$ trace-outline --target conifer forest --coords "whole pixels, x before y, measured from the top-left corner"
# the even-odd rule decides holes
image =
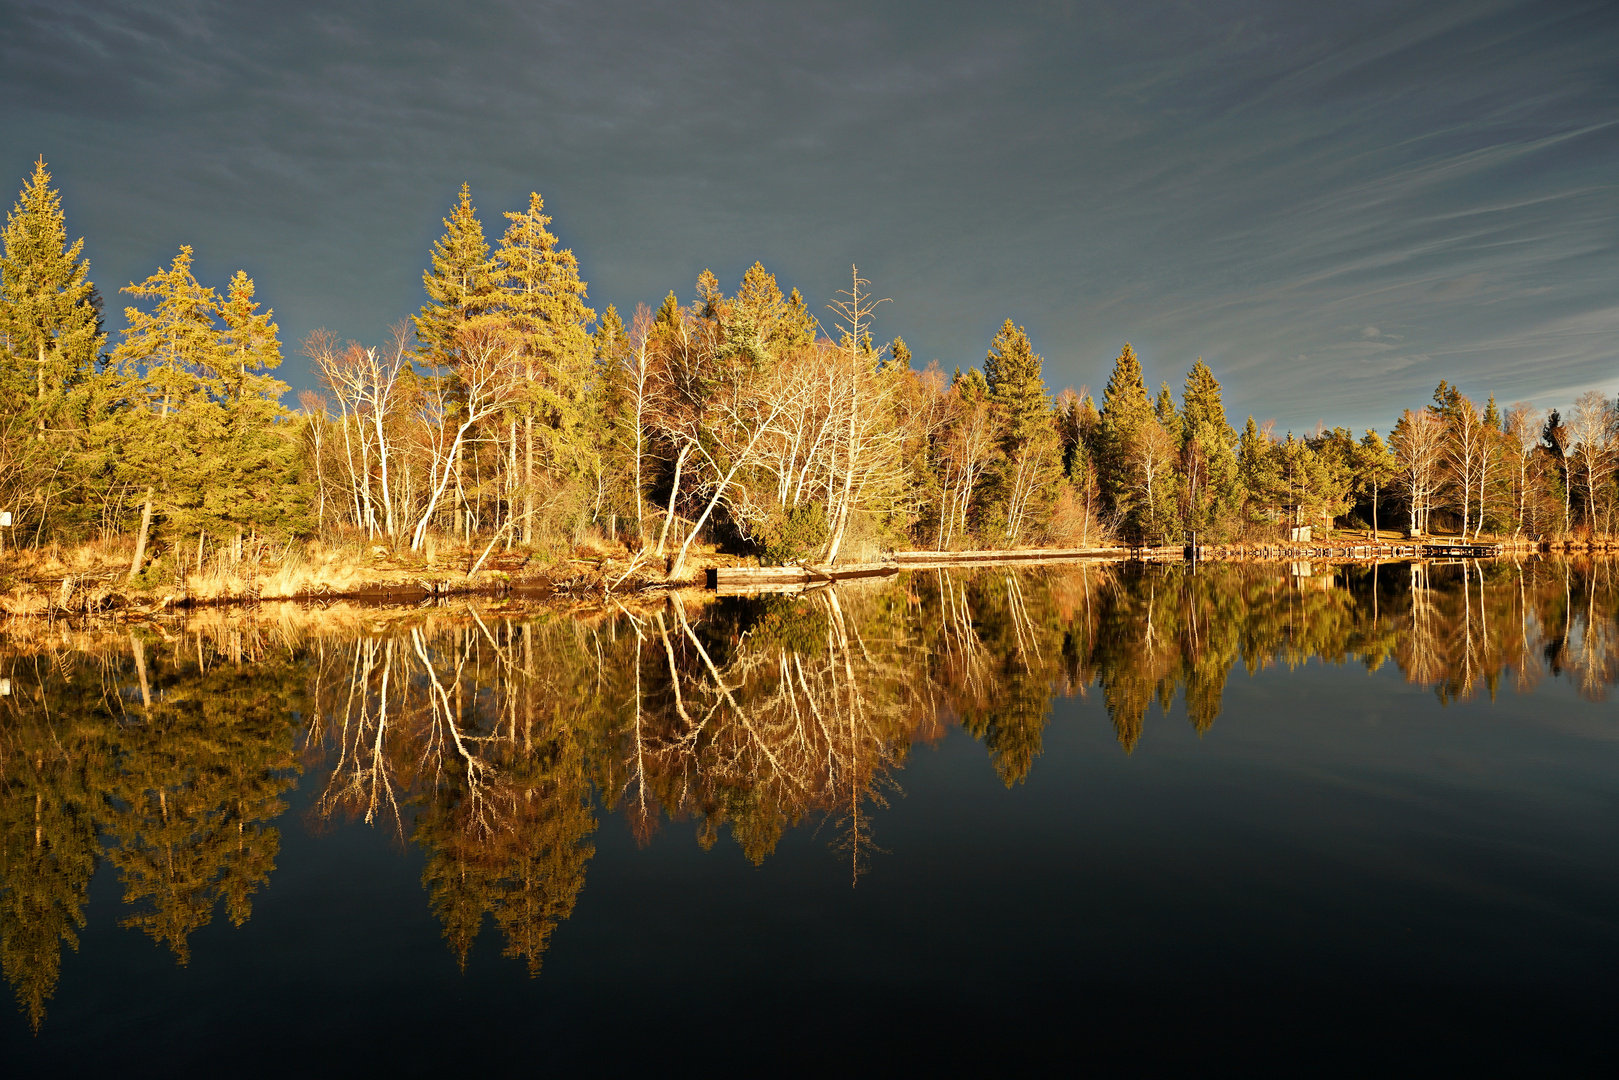
[[[1008,317],[975,364],[924,366],[898,335],[884,343],[877,327],[905,320],[856,269],[831,304],[788,291],[758,262],[733,287],[705,271],[685,298],[673,291],[626,311],[592,307],[581,262],[558,243],[543,201],[482,218],[464,185],[425,261],[425,302],[384,341],[350,342],[337,328],[283,343],[267,290],[240,271],[227,281],[199,282],[187,245],[143,281],[98,287],[45,163],[40,160],[7,217],[0,277],[0,506],[12,514],[7,549],[92,547],[124,562],[136,583],[210,560],[279,559],[313,544],[390,552],[427,563],[450,552],[531,551],[559,559],[587,540],[625,550],[672,579],[686,575],[695,546],[714,545],[771,563],[860,561],[897,549],[937,550],[1263,542],[1300,526],[1539,540],[1613,537],[1619,500],[1619,403],[1589,391],[1566,412],[1468,397],[1442,380],[1429,400],[1391,411],[1388,430],[1293,432],[1226,414],[1219,377],[1197,357],[1180,386],[1149,387],[1136,351],[1123,342],[1104,387],[1052,390],[1026,330]],[[319,383],[291,404],[279,375],[290,353]]]

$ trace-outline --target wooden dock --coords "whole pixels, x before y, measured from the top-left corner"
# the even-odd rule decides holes
[[[1496,543],[1439,541],[1420,544],[1421,555],[1426,558],[1491,558],[1500,556],[1503,551],[1503,545]]]
[[[1165,547],[1158,548],[1098,547],[1067,549],[1016,549],[960,551],[911,551],[890,553],[884,562],[831,566],[795,565],[791,566],[711,568],[706,571],[707,586],[721,595],[776,592],[787,593],[825,586],[837,581],[890,576],[901,570],[1058,564],[1084,561],[1201,562],[1215,554],[1202,548]],[[1489,558],[1501,556],[1504,546],[1495,543],[1442,541],[1395,544],[1284,544],[1258,545],[1214,556],[1215,560],[1310,561],[1379,561],[1392,559]]]
[[[1081,549],[1020,549],[965,551],[912,551],[891,553],[884,562],[830,566],[796,565],[792,566],[711,568],[706,571],[706,585],[721,595],[770,592],[797,592],[830,584],[836,581],[889,576],[901,570],[928,569],[964,566],[985,567],[1069,562],[1084,559],[1123,560],[1129,556],[1128,548],[1085,548]]]
[[[897,573],[899,568],[893,563],[853,564],[830,567],[798,566],[709,568],[706,573],[707,586],[722,596],[747,593],[797,592],[830,584],[837,581],[889,576]]]
[[[902,568],[932,568],[971,564],[975,566],[1059,562],[1083,559],[1125,559],[1129,557],[1129,549],[1122,547],[1089,547],[1069,549],[1018,549],[951,551],[916,551],[894,552],[888,557],[892,563]]]

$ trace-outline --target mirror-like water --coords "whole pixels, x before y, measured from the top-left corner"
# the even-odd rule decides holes
[[[926,572],[788,598],[650,601],[583,617],[460,606],[406,611],[272,607],[132,630],[59,625],[15,628],[0,648],[0,954],[18,1007],[5,1022],[5,1059],[32,1068],[255,1072],[309,1065],[414,1071],[502,1062],[562,1069],[627,1062],[897,1061],[1062,1052],[1080,1062],[1352,1070],[1397,1061],[1544,1068],[1598,1066],[1610,1044],[1619,943],[1619,713],[1606,698],[1619,675],[1619,568],[1608,561],[1359,566],[1228,566]]]

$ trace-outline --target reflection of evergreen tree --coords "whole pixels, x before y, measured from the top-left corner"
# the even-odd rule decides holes
[[[484,779],[470,777],[465,761],[446,756],[439,784],[428,795],[412,835],[428,856],[422,879],[433,911],[444,927],[444,936],[462,966],[487,914],[492,915],[505,940],[504,956],[524,958],[531,975],[537,975],[554,926],[570,916],[594,848],[585,840],[595,829],[582,749],[566,725],[558,723],[541,739],[526,731],[523,745],[500,739],[482,760],[492,768],[491,790],[473,791]]]
[[[1039,578],[987,573],[974,580],[968,594],[979,640],[995,660],[989,685],[994,689],[960,710],[962,727],[983,742],[999,777],[1009,787],[1025,779],[1042,749],[1042,736],[1061,659],[1060,635],[1051,624],[1053,613]],[[1041,614],[1037,621],[1031,608]]]
[[[0,794],[0,960],[18,1001],[36,1031],[43,1020],[46,1002],[53,996],[60,969],[62,944],[78,949],[77,930],[83,927],[88,886],[100,854],[87,783],[86,767],[100,758],[90,746],[75,754],[64,753],[48,728],[15,723],[8,717]]]
[[[190,665],[157,665],[153,705],[144,722],[121,727],[117,733],[118,770],[105,804],[105,828],[114,846],[108,856],[120,870],[126,901],[139,909],[123,921],[171,947],[182,964],[189,960],[189,934],[210,922],[215,903],[224,898],[229,916],[239,926],[249,915],[251,894],[269,880],[280,836],[268,822],[287,808],[279,797],[293,782],[294,763],[289,719],[300,679],[290,662],[251,666],[219,664],[204,671]]]

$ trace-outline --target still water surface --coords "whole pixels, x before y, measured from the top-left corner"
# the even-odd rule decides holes
[[[63,627],[13,632],[0,648],[10,694],[0,699],[0,952],[16,1004],[0,1035],[8,1072],[253,1073],[298,1069],[433,1072],[503,1064],[559,1074],[639,1062],[655,1068],[1048,1060],[1125,1070],[1164,1061],[1206,1069],[1336,1072],[1403,1064],[1577,1074],[1610,1066],[1619,991],[1619,710],[1607,699],[1619,674],[1619,568],[1610,562],[1530,562],[1357,568],[1241,566],[934,572],[792,597],[655,604],[583,617],[460,606],[411,613],[282,607],[130,632]]]

